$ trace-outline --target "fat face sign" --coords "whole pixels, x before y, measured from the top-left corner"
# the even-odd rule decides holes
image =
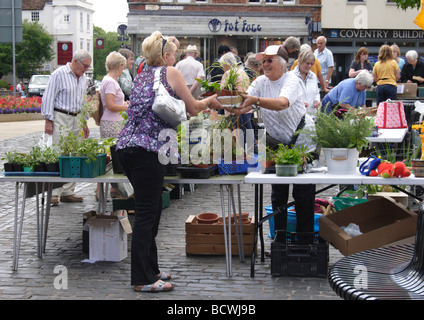
[[[225,33],[232,33],[236,32],[249,33],[253,33],[262,31],[261,24],[249,23],[245,18],[244,20],[238,19],[227,19],[223,20],[215,19],[211,19],[208,24],[209,30],[212,32],[217,32],[221,31]]]

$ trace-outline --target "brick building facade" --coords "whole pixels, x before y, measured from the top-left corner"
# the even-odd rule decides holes
[[[133,50],[137,55],[141,54],[141,44],[143,39],[155,31],[159,30],[165,35],[174,35],[180,40],[182,50],[189,44],[195,44],[198,48],[201,56],[207,64],[216,57],[218,45],[223,44],[237,48],[241,57],[250,51],[259,52],[271,44],[279,44],[290,36],[300,37],[302,43],[310,43],[320,31],[321,11],[321,0],[199,0],[154,0],[142,1],[128,0],[129,9],[128,20],[128,33],[132,38]]]

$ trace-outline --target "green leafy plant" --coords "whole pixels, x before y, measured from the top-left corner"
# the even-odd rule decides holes
[[[86,162],[95,161],[99,153],[105,153],[106,151],[104,146],[99,143],[96,139],[90,138],[84,139],[80,136],[71,132],[66,136],[61,136],[59,142],[60,149],[59,154],[65,156],[83,157],[87,157]]]
[[[289,146],[283,144],[279,144],[277,151],[276,149],[275,157],[275,161],[276,165],[302,165],[303,163],[304,157],[307,156],[307,152],[303,149],[303,146],[294,146],[290,148]]]
[[[217,82],[210,82],[206,79],[203,79],[195,78],[196,81],[200,83],[202,89],[207,93],[211,93],[219,91],[220,87],[220,84]]]
[[[354,148],[360,151],[368,144],[368,140],[366,138],[370,136],[374,123],[372,119],[358,115],[356,111],[346,113],[342,118],[336,117],[335,110],[328,114],[324,112],[318,113],[316,121],[315,127],[311,129],[303,129],[299,131],[310,135],[312,141],[322,148],[343,148],[352,149]]]

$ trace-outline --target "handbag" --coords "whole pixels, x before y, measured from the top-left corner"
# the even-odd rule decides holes
[[[391,128],[391,129],[400,128],[407,128],[407,123],[403,103],[400,101],[391,101],[389,100],[385,102],[381,102],[378,106],[377,112],[375,120],[375,124],[378,128],[382,128],[386,129]]]
[[[93,111],[91,114],[91,115],[95,121],[96,125],[99,126],[100,124],[100,119],[102,118],[103,112],[103,105],[101,99],[100,93],[101,92],[97,91],[94,100],[94,106]]]
[[[159,118],[168,123],[173,127],[175,127],[183,121],[187,120],[186,110],[184,101],[171,97],[166,89],[162,83],[160,79],[160,73],[163,67],[161,67],[156,69],[155,74],[154,84],[153,88],[155,92],[155,96],[152,108],[153,111]]]

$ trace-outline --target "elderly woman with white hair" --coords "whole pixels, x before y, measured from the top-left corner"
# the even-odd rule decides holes
[[[360,107],[366,107],[366,91],[373,83],[373,76],[367,71],[363,70],[354,78],[349,78],[342,81],[327,94],[324,98],[322,102],[322,107],[328,114],[332,111],[335,106],[348,110],[353,109]]]
[[[106,58],[105,65],[108,73],[103,78],[100,90],[100,96],[103,108],[100,123],[100,136],[102,139],[109,138],[118,138],[119,134],[124,126],[124,120],[120,113],[122,111],[127,111],[129,103],[125,99],[125,95],[118,82],[123,72],[127,65],[127,60],[120,52],[112,51]],[[131,185],[127,183],[112,183],[111,186],[110,194],[112,198],[129,197],[133,192]],[[96,198],[99,199],[99,184],[96,191]]]
[[[411,50],[406,53],[405,57],[406,57],[408,62],[403,66],[401,74],[401,83],[417,83],[419,86],[424,85],[424,63],[419,59],[418,54],[415,50]]]
[[[232,89],[227,85],[233,82],[231,85],[236,85],[233,89],[238,91],[244,94],[250,85],[250,79],[246,72],[245,72],[240,64],[239,65],[235,56],[232,52],[228,52],[221,57],[219,61],[224,71],[224,75],[223,75],[220,83],[221,89]],[[230,115],[227,111],[225,114],[230,117],[232,124],[232,129],[236,129],[238,128],[242,129],[244,134],[246,135],[246,129],[252,129],[252,113],[248,113],[238,116]]]

